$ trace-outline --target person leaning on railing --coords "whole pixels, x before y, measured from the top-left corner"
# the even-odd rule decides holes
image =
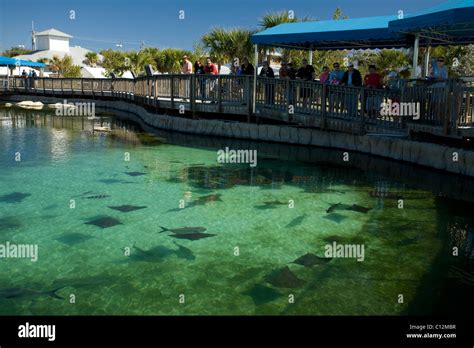
[[[341,85],[347,86],[358,87],[362,87],[362,78],[360,72],[355,68],[353,63],[349,63],[347,72],[346,70],[341,81]],[[349,116],[353,117],[357,115],[358,105],[358,94],[351,91],[346,91],[344,101],[345,106]]]
[[[382,83],[382,79],[381,75],[377,73],[375,65],[369,65],[369,72],[364,78],[364,86],[369,89],[381,89],[383,85]],[[375,93],[368,92],[366,98],[366,103],[365,107],[368,113],[369,117],[376,117],[380,108],[381,102],[381,98],[379,94]]]
[[[274,83],[269,81],[265,81],[264,85],[265,103],[267,105],[273,105],[274,103]],[[259,76],[267,78],[274,78],[274,72],[267,61],[263,61],[263,66],[259,75]]]
[[[206,58],[206,64],[204,68],[206,76],[207,75],[218,75],[218,69],[216,65],[214,64],[210,58]],[[214,98],[215,90],[216,79],[212,78],[213,79],[206,79],[205,97],[209,97],[207,95],[207,88],[209,92],[210,95],[211,93]],[[214,99],[211,103],[215,103]]]
[[[194,65],[194,73],[197,75],[203,75],[205,74],[205,70],[204,66],[201,62],[200,60],[197,60]],[[200,97],[201,95],[201,99],[204,99],[205,95],[205,79],[201,77],[197,77],[200,91],[199,92]]]
[[[308,64],[308,60],[304,59],[302,61],[302,67],[298,71],[295,78],[305,81],[313,81],[315,77],[315,70],[313,66]],[[311,86],[305,86],[300,88],[300,94],[303,99],[303,107],[309,107],[311,102],[312,90]]]

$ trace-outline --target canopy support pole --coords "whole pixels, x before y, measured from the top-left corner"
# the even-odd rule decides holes
[[[412,78],[415,79],[416,79],[417,75],[418,62],[419,44],[419,42],[420,36],[418,32],[415,36],[415,39],[413,53],[413,61]]]
[[[313,51],[311,47],[309,51],[308,64],[311,65],[313,64]]]
[[[428,44],[426,48],[425,61],[425,77],[429,75],[429,69],[430,53],[431,45],[430,47],[431,41],[431,39],[429,39],[428,42]]]
[[[256,43],[254,46],[254,74],[253,79],[252,98],[252,111],[255,116],[256,110],[256,101],[257,81],[258,61],[258,46]]]

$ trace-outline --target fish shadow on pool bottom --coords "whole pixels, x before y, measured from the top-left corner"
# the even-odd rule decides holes
[[[72,246],[81,243],[83,243],[91,239],[95,239],[96,237],[84,234],[78,233],[72,232],[74,233],[67,233],[55,238],[55,240],[60,242],[69,246]]]
[[[14,192],[0,196],[0,203],[8,203],[10,204],[15,203],[19,203],[23,201],[23,200],[31,195],[30,193]]]
[[[14,216],[7,216],[3,217],[0,217],[0,233],[5,232],[7,232],[18,229],[22,227],[22,224],[20,219]]]
[[[170,257],[174,255],[180,259],[184,259],[189,261],[193,261],[197,258],[190,249],[179,244],[175,242],[174,243],[179,249],[172,249],[162,245],[159,245],[147,250],[141,248],[136,246],[136,243],[133,243],[132,247],[128,256],[127,255],[124,249],[123,250],[125,259],[120,261],[123,262],[121,263],[130,261],[134,262],[146,262],[157,263],[161,262]]]

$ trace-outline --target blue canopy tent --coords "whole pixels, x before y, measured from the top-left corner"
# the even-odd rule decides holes
[[[462,44],[474,43],[474,0],[449,0],[449,1],[428,9],[399,18],[398,16],[384,16],[311,22],[290,23],[282,24],[252,35],[251,41],[255,46],[256,65],[258,58],[257,45],[309,50],[310,63],[312,63],[312,50],[362,49],[391,48],[413,47],[413,67],[417,66],[419,46]],[[425,68],[427,73],[429,58],[428,52],[425,62]],[[417,70],[413,69],[413,78]]]
[[[380,16],[378,17],[359,18],[340,20],[333,20],[291,23],[282,24],[252,35],[251,39],[252,43],[259,45],[283,47],[299,49],[335,50],[340,49],[379,48],[394,48],[405,47],[406,43],[404,38],[389,29],[389,22],[397,19],[397,16]]]
[[[474,0],[451,0],[429,9],[410,14],[401,19],[390,21],[389,26],[390,31],[395,33],[410,34],[420,34],[420,39],[432,45],[467,44],[474,42]]]
[[[0,56],[0,66],[10,66],[37,67],[42,68],[46,66],[46,64],[38,62],[35,62],[17,59],[8,57]]]
[[[419,46],[428,46],[427,53],[425,57],[425,74],[428,74],[429,58],[429,46],[467,44],[474,43],[474,0],[451,0],[428,9],[411,14],[401,19],[390,21],[389,30],[400,35],[409,35],[414,36],[414,45],[413,66],[417,65],[418,57],[418,50]],[[415,77],[415,71],[412,76]]]

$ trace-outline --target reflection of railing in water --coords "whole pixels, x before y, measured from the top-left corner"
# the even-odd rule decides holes
[[[294,80],[258,77],[255,94],[255,111],[258,116],[272,118],[275,113],[281,116],[279,120],[296,122],[305,125],[314,125],[313,118],[344,120],[354,124],[354,129],[363,131],[364,126],[374,125],[389,129],[404,129],[409,124],[423,124],[444,127],[445,134],[454,133],[457,129],[473,125],[474,95],[474,87],[471,83],[453,79],[431,83],[419,81],[409,81],[402,83],[399,90],[376,89],[322,84],[315,81]],[[253,76],[215,75],[196,75],[170,74],[132,79],[44,78],[35,78],[9,77],[3,79],[1,93],[22,93],[60,97],[75,97],[110,98],[129,101],[142,105],[163,109],[178,109],[183,111],[198,112],[246,115],[248,122],[253,114]],[[419,121],[409,117],[381,113],[382,105],[398,102],[419,103],[420,110]]]

